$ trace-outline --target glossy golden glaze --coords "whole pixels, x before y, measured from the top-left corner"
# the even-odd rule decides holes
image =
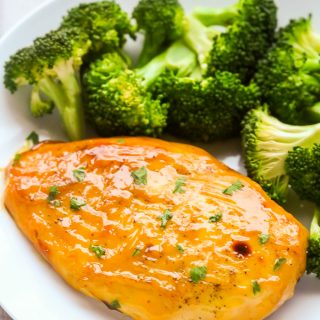
[[[8,170],[8,183],[5,196],[5,204],[18,225],[39,251],[70,285],[86,294],[108,303],[118,299],[121,306],[120,310],[136,319],[151,320],[169,319],[236,320],[263,319],[293,294],[295,284],[304,271],[307,240],[307,231],[296,219],[268,198],[256,183],[223,165],[206,152],[195,147],[145,138],[116,138],[91,140],[69,143],[44,143],[21,155],[21,160]],[[134,185],[131,172],[144,166],[148,169],[147,185]],[[198,283],[191,283],[189,273],[192,267],[207,266],[207,277]],[[47,201],[48,189],[57,184],[61,193],[57,198],[62,201],[62,207],[56,208]],[[84,198],[88,204],[77,211],[70,210],[70,200],[72,196]],[[221,192],[239,179],[245,186],[230,196]],[[161,228],[159,216],[168,208],[174,216],[168,223],[166,229]],[[86,167],[86,179],[82,182],[76,182],[71,171],[81,167]],[[176,179],[182,176],[187,178],[184,193],[173,193]],[[92,244],[102,246],[106,254],[99,259],[89,248]],[[273,269],[277,258],[286,258],[287,262],[277,271]],[[209,218],[218,212],[223,212],[222,220],[209,224]],[[260,244],[258,238],[261,233],[270,235],[270,240],[264,245]],[[253,294],[252,281],[259,282],[261,291]],[[184,248],[184,254],[177,249],[177,243]],[[132,256],[136,248],[141,250],[140,254]]]

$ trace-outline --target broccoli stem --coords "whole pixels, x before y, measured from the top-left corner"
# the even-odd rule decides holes
[[[154,39],[146,33],[145,37],[143,47],[138,59],[137,64],[137,68],[143,67],[159,53],[159,46],[158,39]]]
[[[216,25],[225,26],[231,25],[237,17],[238,15],[238,4],[235,4],[230,6],[222,8],[200,7],[195,8],[192,13],[193,17],[200,21],[203,25],[208,26]]]
[[[164,52],[153,59],[146,65],[141,68],[136,70],[136,73],[144,78],[144,85],[148,88],[155,80],[155,79],[168,69],[175,71],[178,76],[186,76],[190,74],[196,67],[197,63],[196,55],[180,40],[178,40]]]
[[[309,108],[305,109],[304,113],[304,117],[303,117],[307,122],[308,123],[319,123],[320,121],[320,102],[318,103],[317,103],[313,106]]]
[[[54,68],[58,77],[59,81],[55,81],[49,76],[43,78],[39,83],[39,91],[44,93],[48,98],[52,100],[58,109],[68,136],[72,140],[81,140],[84,136],[84,127],[85,129],[81,92],[81,86],[78,73],[74,68],[71,61],[64,61]]]
[[[320,211],[318,207],[315,208],[315,209],[313,218],[311,223],[310,232],[309,245],[308,249],[307,262],[307,272],[308,274],[312,273],[316,274],[319,279],[320,277],[320,228],[319,224],[320,220]]]
[[[198,57],[198,61],[203,72],[205,72],[207,68],[207,59],[208,55],[212,48],[212,38],[216,35],[221,34],[221,30],[215,30],[211,28],[206,27],[200,22],[192,16],[188,16],[188,31],[185,33],[184,38],[185,43],[196,53]]]

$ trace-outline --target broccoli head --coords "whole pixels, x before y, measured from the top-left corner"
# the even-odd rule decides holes
[[[99,2],[83,3],[76,7],[70,9],[66,16],[63,19],[60,28],[79,28],[83,32],[88,34],[89,38],[92,42],[92,46],[91,50],[98,52],[102,50],[104,51],[108,51],[122,47],[125,42],[125,37],[128,33],[132,37],[134,37],[135,28],[131,24],[127,13],[122,10],[119,5],[112,0],[104,0]]]
[[[159,78],[154,86],[156,92],[162,93],[164,100],[170,104],[169,115],[168,119],[169,123],[169,130],[176,135],[195,140],[205,141],[205,142],[223,138],[228,138],[233,136],[240,131],[240,122],[245,113],[250,109],[260,104],[259,99],[260,95],[257,86],[253,84],[247,87],[243,85],[237,75],[226,72],[217,72],[214,77],[203,78],[192,75],[188,77],[181,77],[173,75],[164,74]]]
[[[140,69],[130,70],[126,64],[117,53],[104,54],[103,58],[91,64],[90,68],[84,77],[87,99],[87,106],[86,110],[89,121],[95,126],[100,134],[105,136],[116,135],[146,135],[157,136],[161,134],[162,130],[166,125],[168,104],[161,101],[159,97],[154,96],[150,88],[155,80],[166,70],[173,70],[178,74],[188,74],[196,66],[196,58],[195,54],[180,42],[176,42],[164,52],[150,61],[147,65]]]
[[[250,177],[261,185],[271,198],[280,203],[285,203],[289,184],[289,182],[301,197],[307,198],[307,190],[311,191],[317,174],[302,179],[303,172],[310,174],[315,162],[314,158],[317,154],[317,147],[313,148],[314,144],[320,142],[320,124],[305,126],[299,126],[286,124],[281,122],[269,114],[267,107],[263,107],[250,111],[245,117],[243,121],[242,140],[246,168]],[[310,149],[311,154],[301,152],[300,147]],[[303,186],[304,182],[307,185]]]
[[[163,0],[159,2],[158,0],[140,0],[138,4],[134,9],[133,14],[133,18],[137,21],[138,29],[144,31],[144,35],[145,37],[142,51],[139,57],[138,63],[138,67],[142,67],[146,64],[153,58],[159,54],[170,45],[177,40],[183,35],[185,22],[184,11],[182,7],[177,0]]]
[[[232,23],[226,26],[226,30],[213,38],[213,43],[212,48],[208,56],[208,65],[207,76],[213,75],[217,71],[227,71],[239,74],[242,81],[246,83],[251,79],[255,71],[256,64],[264,55],[273,42],[275,29],[277,24],[276,11],[276,6],[273,0],[240,0],[233,8],[227,7],[226,12],[231,13],[232,18],[224,20],[221,17],[222,13],[220,11],[220,17],[221,23]]]
[[[311,21],[311,16],[307,19],[292,20],[289,25],[279,31],[276,44],[270,51],[265,59],[259,65],[255,80],[261,88],[264,100],[270,105],[271,112],[284,122],[292,124],[308,124],[320,122],[320,82],[319,78],[320,70],[319,58],[320,50],[320,36],[313,31]]]
[[[82,138],[84,134],[84,126],[81,85],[80,82],[80,69],[83,58],[87,53],[91,46],[91,42],[86,35],[80,32],[76,29],[69,29],[50,32],[44,36],[36,39],[32,46],[20,50],[15,54],[6,62],[5,66],[4,85],[12,92],[16,91],[19,86],[26,85],[32,85],[31,102],[31,111],[34,117],[38,117],[51,112],[55,105],[58,109],[68,135],[70,139],[75,140]]]

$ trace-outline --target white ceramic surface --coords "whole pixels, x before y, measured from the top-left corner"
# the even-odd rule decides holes
[[[128,319],[117,312],[109,311],[103,304],[86,297],[70,288],[36,252],[19,231],[2,204],[0,210],[0,305],[16,320],[85,320]],[[28,89],[22,89],[12,97],[0,83],[0,167],[4,168],[12,156],[22,145],[26,136],[33,130],[37,131],[42,138],[59,139],[65,139],[58,123],[56,115],[46,117],[42,119],[35,119],[30,116],[27,106]],[[76,0],[58,0],[47,2],[17,25],[0,40],[0,79],[3,79],[3,65],[5,60],[20,47],[30,44],[34,38],[57,26],[61,17],[65,13],[66,9],[81,2]],[[267,320],[299,320],[303,319],[320,320],[320,280],[305,275],[298,284],[295,296]],[[320,30],[320,0],[278,0],[280,25],[285,24],[290,17],[297,17],[313,13],[315,26]],[[202,146],[233,168],[244,172],[241,159],[239,140],[225,142]],[[304,223],[308,224],[313,207],[307,203],[299,203],[293,195],[288,204],[288,209],[295,213]],[[196,4],[221,6],[233,2],[225,0],[200,0]],[[130,12],[136,0],[119,0],[121,6]],[[195,0],[181,0],[187,10],[193,7]],[[136,52],[136,45],[128,43],[129,51]],[[3,177],[1,177],[0,189],[3,189]]]

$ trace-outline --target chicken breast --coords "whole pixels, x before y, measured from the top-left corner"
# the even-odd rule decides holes
[[[147,138],[114,138],[90,140],[68,143],[43,143],[22,154],[8,170],[8,178],[5,196],[5,205],[20,228],[41,254],[70,285],[87,295],[100,300],[135,319],[152,320],[182,319],[223,320],[251,320],[263,319],[275,310],[293,294],[296,283],[305,270],[307,231],[294,217],[268,198],[259,186],[248,178],[230,169],[199,148]]]

